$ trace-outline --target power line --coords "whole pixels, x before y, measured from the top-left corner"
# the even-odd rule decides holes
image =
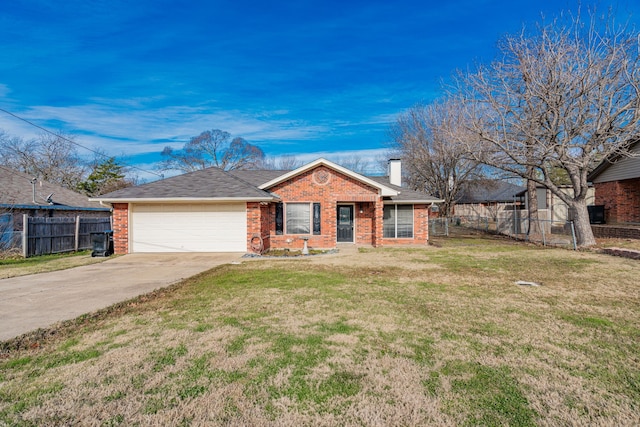
[[[63,136],[49,130],[32,122],[13,113],[5,109],[0,108],[0,112],[1,111],[17,119],[22,121],[43,131],[47,133],[70,143],[82,148],[104,158],[109,159],[112,157],[98,151],[94,150]],[[153,171],[143,169],[139,167],[129,165],[128,168],[135,169],[147,173],[153,174],[163,179],[165,175],[157,173]]]

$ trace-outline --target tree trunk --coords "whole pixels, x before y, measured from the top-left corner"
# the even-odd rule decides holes
[[[539,231],[538,222],[538,208],[537,185],[533,180],[527,180],[527,194],[528,216],[528,229],[527,234],[530,235]]]
[[[596,244],[595,238],[591,227],[586,201],[584,200],[571,203],[570,207],[573,214],[573,219],[576,236],[576,243],[578,247],[588,247]]]

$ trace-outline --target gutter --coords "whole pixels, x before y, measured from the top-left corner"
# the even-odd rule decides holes
[[[249,198],[243,197],[225,197],[217,198],[205,197],[201,198],[197,197],[173,197],[169,198],[89,198],[89,201],[99,202],[100,204],[107,203],[171,203],[194,202],[210,202],[214,203],[229,202],[269,202],[277,199],[274,197],[253,197]]]

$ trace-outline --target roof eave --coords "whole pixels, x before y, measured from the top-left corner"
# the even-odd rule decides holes
[[[392,200],[384,200],[383,203],[386,204],[424,204],[443,203],[444,201],[445,200],[439,199],[431,199],[427,200],[423,199],[405,200],[396,200],[390,199]]]

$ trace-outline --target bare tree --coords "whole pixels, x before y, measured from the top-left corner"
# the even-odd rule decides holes
[[[538,27],[533,34],[522,33],[504,38],[499,44],[503,58],[462,77],[459,90],[466,104],[466,122],[484,146],[477,145],[472,152],[482,152],[482,161],[546,187],[568,205],[573,217],[579,247],[594,245],[595,241],[589,222],[586,200],[588,188],[587,175],[601,159],[615,154],[630,155],[627,148],[640,134],[640,62],[638,33],[617,25],[609,18],[600,20],[590,13],[588,20],[573,15]],[[571,191],[567,191],[555,182],[559,170],[564,170],[571,184]]]
[[[261,163],[261,169],[274,170],[293,170],[298,168],[302,166],[304,162],[293,155],[281,155],[283,156],[271,157],[265,157]]]
[[[45,133],[34,139],[26,140],[19,137],[12,137],[3,132],[0,135],[0,163],[14,169],[52,183],[74,190],[82,179],[86,171],[85,163],[79,157],[71,136],[66,135],[56,135]]]
[[[463,192],[467,184],[478,177],[481,171],[478,161],[470,159],[466,139],[469,135],[460,123],[459,107],[451,100],[447,99],[428,105],[417,105],[400,115],[390,131],[394,146],[403,159],[408,183],[415,190],[426,191],[444,200],[441,206],[441,213],[445,216],[449,215],[455,202]]]
[[[363,175],[366,175],[372,168],[368,161],[359,156],[355,155],[349,155],[335,158],[335,163],[350,170]]]
[[[183,146],[182,150],[177,151],[168,146],[163,149],[161,153],[164,159],[159,167],[163,170],[179,170],[188,172],[213,166],[226,170],[243,169],[257,169],[264,158],[264,152],[258,147],[249,143],[242,138],[237,137],[231,140],[231,135],[224,131],[215,129],[205,131],[193,138]]]

